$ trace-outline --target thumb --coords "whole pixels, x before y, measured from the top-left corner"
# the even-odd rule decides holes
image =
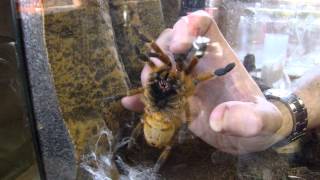
[[[265,115],[273,112],[267,111],[268,107],[261,108],[261,106],[259,103],[247,102],[233,101],[229,101],[231,102],[226,102],[221,104],[214,109],[210,116],[210,120],[209,121],[211,129],[217,133],[221,133],[232,136],[245,137],[253,137],[261,135],[269,134],[274,132],[280,127],[281,121],[278,123],[272,123],[275,121],[264,120]]]
[[[144,105],[140,99],[141,94],[138,94],[136,95],[123,97],[121,100],[121,103],[126,109],[137,112],[143,112],[144,106]]]

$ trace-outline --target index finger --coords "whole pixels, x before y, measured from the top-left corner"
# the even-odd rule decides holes
[[[221,40],[222,34],[221,34],[217,25],[211,16],[206,12],[201,10],[202,11],[197,11],[181,18],[178,22],[174,25],[173,30],[172,42],[170,46],[170,51],[174,52],[175,53],[183,53],[187,51],[191,46],[193,41],[199,36],[217,37],[220,41]]]

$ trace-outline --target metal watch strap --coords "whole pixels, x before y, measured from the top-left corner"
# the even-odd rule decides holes
[[[307,110],[302,100],[296,95],[292,93],[288,95],[282,97],[278,96],[273,93],[272,94],[272,89],[265,91],[264,93],[267,99],[274,99],[278,100],[284,104],[288,107],[291,113],[293,122],[293,128],[291,133],[288,137],[281,141],[275,144],[274,146],[278,147],[283,146],[292,142],[298,139],[304,135],[306,134],[308,120],[307,119],[308,113],[307,115]]]

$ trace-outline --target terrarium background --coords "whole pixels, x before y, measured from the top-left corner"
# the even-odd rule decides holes
[[[108,101],[108,97],[125,94],[129,89],[140,85],[140,74],[143,64],[139,62],[134,50],[135,45],[142,48],[143,44],[132,30],[131,26],[138,26],[143,33],[155,38],[167,27],[171,26],[178,18],[180,1],[162,0],[127,1],[123,0],[90,0],[76,1],[46,0],[45,5],[45,39],[50,63],[60,107],[63,114],[63,118],[76,149],[76,156],[79,164],[83,155],[89,152],[97,137],[100,130],[106,126],[117,135],[127,123],[138,120],[136,115],[122,108],[119,101]],[[217,179],[227,179],[246,178],[261,179],[265,178],[280,179],[292,175],[308,178],[318,174],[304,167],[292,168],[286,158],[277,154],[271,150],[266,152],[257,153],[249,156],[236,157],[219,152],[198,139],[194,139],[173,149],[173,152],[164,168],[163,175],[167,179]],[[236,20],[228,21],[233,17],[242,12],[237,9],[230,9],[221,16],[217,17],[220,27],[231,44],[233,38],[228,31],[235,27]],[[133,158],[142,163],[155,159],[158,154],[152,149],[145,147],[143,151],[135,154]],[[312,163],[318,164],[318,157],[309,149],[308,159],[312,159]],[[128,22],[124,22],[123,15],[124,8],[128,13]],[[313,143],[313,151],[317,152],[317,144]],[[60,11],[59,6],[69,6],[68,8]],[[241,6],[231,8],[240,8],[246,5],[240,1]]]

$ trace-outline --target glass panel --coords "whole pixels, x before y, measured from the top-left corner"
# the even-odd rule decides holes
[[[253,54],[256,59],[256,65],[258,69],[257,76],[261,77],[270,86],[280,88],[290,88],[290,79],[299,77],[312,68],[319,65],[318,54],[319,43],[316,40],[319,33],[319,2],[315,1],[265,1],[245,2],[241,3],[240,9],[237,3],[231,1],[227,3],[230,9],[226,11],[230,14],[230,25],[226,33],[231,43],[243,60],[247,54]],[[273,73],[276,76],[269,76]]]
[[[111,1],[103,0],[45,0],[39,7],[43,10],[46,47],[59,103],[64,120],[74,144],[78,163],[78,179],[118,179],[157,179],[274,179],[315,178],[319,176],[319,165],[317,160],[318,134],[312,133],[282,149],[271,148],[271,140],[263,138],[271,134],[259,134],[259,138],[253,138],[255,143],[261,149],[254,149],[255,153],[249,153],[247,144],[256,131],[262,131],[254,121],[238,124],[237,128],[256,127],[242,132],[243,137],[233,133],[225,135],[222,129],[216,129],[208,122],[212,118],[211,112],[225,102],[232,103],[238,101],[244,104],[251,102],[249,108],[242,112],[245,117],[258,107],[260,111],[275,110],[265,100],[260,90],[271,88],[290,89],[292,81],[300,77],[307,71],[319,64],[318,55],[318,34],[319,2],[310,0],[303,1],[277,0],[254,1],[236,0],[116,0]],[[144,99],[131,104],[131,109],[137,110],[144,102],[144,114],[131,112],[125,109],[120,99],[142,85],[144,85]],[[193,26],[192,15],[196,10],[205,10],[210,19],[215,20],[218,27],[211,21],[191,30],[187,27]],[[152,171],[160,156],[169,158],[163,163],[161,172]],[[186,133],[188,120],[199,122],[196,132],[191,126],[192,133]],[[145,74],[150,68],[142,70],[145,64],[146,60],[154,72],[154,77],[147,79]],[[148,59],[158,58],[170,68],[154,68],[162,63],[155,61],[153,65]],[[177,98],[179,91],[173,88],[180,87],[181,82],[189,91]],[[178,27],[184,23],[189,25],[179,33],[165,29]],[[143,119],[143,136],[132,142],[142,129],[139,119]],[[259,106],[260,99],[268,105],[265,109]],[[276,115],[271,124],[280,125]],[[170,46],[176,42],[183,51]],[[175,70],[166,75],[159,72],[165,72],[171,69]],[[215,80],[197,84],[211,78]],[[174,59],[175,63],[171,66],[169,61]],[[218,112],[222,114],[229,106]],[[127,148],[127,144],[132,144],[133,148]],[[196,34],[198,37],[186,37]],[[157,49],[157,43],[163,50]],[[183,70],[184,75],[177,76]],[[172,39],[173,34],[179,39]],[[178,20],[180,24],[173,26]],[[200,29],[208,25],[208,29]],[[189,48],[181,48],[187,44]],[[171,150],[171,155],[165,154]],[[245,152],[249,154],[238,155]]]
[[[11,9],[10,0],[0,1],[0,72],[0,97],[1,101],[0,106],[0,144],[1,142],[0,151],[0,179],[31,179],[33,180],[40,179],[36,159],[31,133],[31,128],[29,122],[25,97],[23,91],[26,87],[23,87],[20,71],[22,70],[20,65],[21,61],[18,58],[16,45],[13,19]]]

